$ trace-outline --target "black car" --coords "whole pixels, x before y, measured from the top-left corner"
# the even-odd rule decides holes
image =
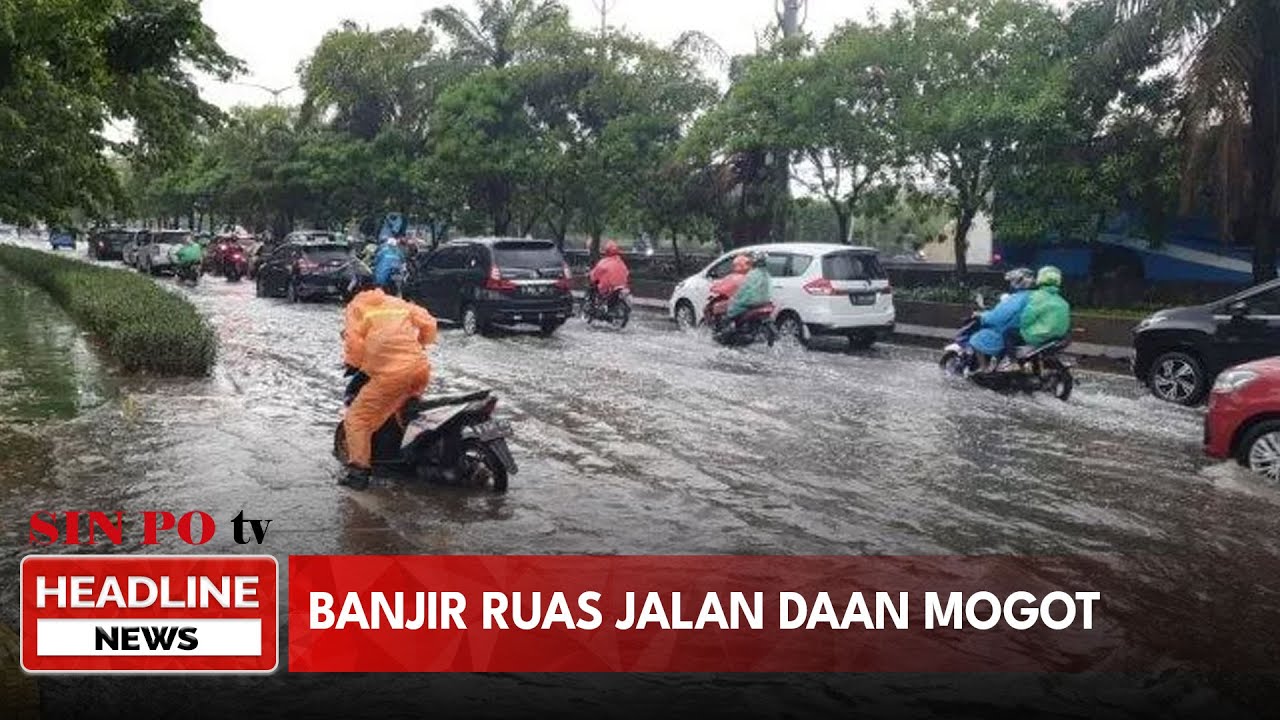
[[[1193,407],[1203,402],[1220,372],[1236,365],[1280,354],[1280,281],[1273,281],[1206,305],[1163,310],[1142,321],[1134,330],[1134,374],[1160,399]]]
[[[546,335],[551,335],[572,316],[574,307],[569,268],[555,243],[543,240],[487,238],[455,240],[428,254],[421,254],[413,258],[404,290],[404,297],[426,308],[438,318],[460,324],[467,334],[483,333],[493,326],[535,325]]]
[[[286,297],[291,303],[311,299],[338,298],[343,297],[354,274],[369,276],[369,270],[354,256],[350,247],[344,243],[322,242],[285,242],[272,249],[258,260],[254,275],[257,297]]]
[[[124,260],[124,247],[137,238],[138,231],[122,229],[104,229],[93,232],[89,237],[87,251],[90,258],[97,260]]]

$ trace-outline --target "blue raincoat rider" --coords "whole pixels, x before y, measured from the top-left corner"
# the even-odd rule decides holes
[[[995,362],[1019,341],[1014,335],[1019,329],[1022,316],[1035,286],[1036,276],[1030,269],[1020,268],[1006,274],[1005,278],[1010,286],[1010,291],[996,307],[979,314],[981,329],[970,338],[970,346],[979,354],[980,366],[985,370],[990,370]]]
[[[397,274],[404,266],[404,256],[396,238],[391,238],[383,242],[374,256],[374,273],[375,283],[388,292],[395,294],[394,282]]]

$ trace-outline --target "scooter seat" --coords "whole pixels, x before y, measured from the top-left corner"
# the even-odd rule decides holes
[[[487,399],[491,396],[492,391],[485,390],[462,395],[444,396],[437,396],[426,399],[418,399],[410,402],[409,409],[420,413],[443,407],[462,405]]]
[[[1070,341],[1065,339],[1051,342],[1047,344],[1039,346],[1022,346],[1017,348],[1016,352],[1016,356],[1019,361],[1024,361],[1029,360],[1041,355],[1057,352],[1065,349],[1070,346]]]

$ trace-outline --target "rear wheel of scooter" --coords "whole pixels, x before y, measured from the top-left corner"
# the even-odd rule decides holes
[[[1064,402],[1069,400],[1074,388],[1074,378],[1069,369],[1055,362],[1047,364],[1046,370],[1048,374],[1046,382],[1046,390],[1057,399]]]
[[[467,438],[462,445],[462,464],[465,475],[465,481],[472,487],[481,488],[492,486],[493,492],[507,492],[509,480],[507,468],[486,443],[477,438]]]
[[[613,327],[620,330],[625,328],[629,322],[631,311],[630,306],[624,302],[619,302],[615,308],[610,313],[610,321]]]

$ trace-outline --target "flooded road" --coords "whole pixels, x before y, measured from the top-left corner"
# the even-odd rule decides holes
[[[707,337],[679,332],[660,317],[642,314],[622,333],[572,322],[550,339],[521,334],[481,339],[447,328],[433,352],[432,393],[494,388],[516,434],[512,448],[521,467],[506,495],[454,491],[380,478],[368,492],[354,493],[336,485],[340,469],[329,453],[342,390],[339,307],[255,299],[252,286],[207,278],[188,294],[217,327],[221,345],[217,372],[206,380],[127,380],[116,399],[49,426],[42,435],[56,447],[57,467],[0,495],[0,509],[13,532],[2,549],[11,568],[26,548],[24,519],[35,508],[203,509],[216,516],[221,530],[202,552],[235,551],[228,521],[238,512],[273,520],[265,546],[274,554],[351,553],[1062,555],[1113,553],[1141,559],[1131,570],[1156,583],[1205,572],[1252,588],[1253,577],[1280,577],[1280,492],[1231,465],[1206,462],[1200,454],[1201,413],[1156,402],[1125,377],[1085,374],[1068,405],[1049,398],[1005,397],[941,378],[929,351],[891,346],[860,352],[718,348]],[[902,679],[815,680],[826,698],[805,710],[825,712],[886,684],[903,685],[902,706],[928,705],[911,694],[949,681]],[[1065,677],[1048,692],[1034,680],[1001,679],[999,698],[975,690],[985,701],[1013,707],[1070,696],[1075,680]],[[557,680],[476,677],[457,692],[479,696],[508,687],[553,687]],[[786,696],[777,680],[725,681],[719,692]],[[72,688],[110,689],[96,680],[56,680],[71,707],[86,699]],[[16,572],[0,576],[0,607],[16,616]],[[340,690],[295,677],[318,704]],[[1142,696],[1131,688],[1116,690],[1115,717]],[[1199,696],[1178,679],[1169,708]],[[634,679],[638,687],[671,687],[695,680]],[[1275,595],[1257,595],[1262,612],[1275,610]],[[618,680],[583,680],[574,687],[604,687]],[[155,681],[180,695],[182,683]],[[376,681],[354,677],[347,689]]]

